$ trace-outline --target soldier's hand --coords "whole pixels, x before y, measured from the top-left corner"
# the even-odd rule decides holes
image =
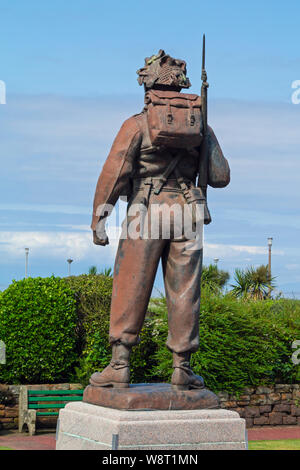
[[[93,240],[94,244],[98,245],[105,246],[110,243],[105,229],[105,221],[104,219],[100,221],[99,221],[96,227],[96,229],[97,230],[93,231]]]
[[[109,244],[109,240],[107,235],[106,232],[104,237],[103,235],[100,239],[98,236],[96,232],[97,231],[93,231],[93,243],[96,245],[105,246]]]

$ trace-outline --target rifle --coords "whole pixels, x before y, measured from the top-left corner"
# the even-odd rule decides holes
[[[201,144],[200,158],[199,165],[199,173],[198,182],[197,186],[201,189],[203,196],[205,200],[204,209],[204,223],[208,225],[211,221],[211,216],[209,210],[207,206],[207,190],[208,168],[208,137],[207,126],[208,128],[207,119],[207,90],[209,86],[207,82],[207,75],[205,67],[205,33],[203,36],[202,63],[202,71],[201,78],[202,82],[201,91],[201,103],[203,122],[203,140]]]

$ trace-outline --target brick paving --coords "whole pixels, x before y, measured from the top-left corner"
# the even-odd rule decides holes
[[[257,427],[248,429],[248,437],[249,441],[252,440],[269,440],[300,439],[300,426],[277,426],[275,427],[265,426],[263,427]]]
[[[0,434],[0,447],[6,447],[10,448],[14,450],[55,450],[55,443],[56,445],[55,436],[55,432],[49,433],[38,433],[34,436],[29,436],[28,433],[20,433],[13,431],[2,431]]]
[[[35,436],[29,436],[28,433],[19,433],[15,431],[2,431],[0,434],[0,447],[8,447],[14,450],[55,450],[55,432],[43,432],[39,431]],[[300,439],[300,426],[286,426],[282,427],[280,426],[272,427],[264,427],[248,429],[248,437],[249,441],[258,440],[271,440],[294,439]]]

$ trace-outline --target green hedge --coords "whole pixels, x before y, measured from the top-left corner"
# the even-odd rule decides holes
[[[217,294],[208,288],[203,288],[202,293],[202,300],[200,320],[200,348],[192,357],[193,370],[204,377],[207,386],[214,391],[238,392],[247,386],[254,386],[277,383],[294,383],[300,381],[300,368],[292,363],[291,358],[293,351],[291,347],[293,341],[300,338],[300,303],[286,300],[274,301],[240,301],[229,295]],[[153,299],[150,308],[155,314],[153,319],[154,329],[153,340],[156,344],[156,364],[153,368],[153,375],[163,381],[169,381],[172,371],[172,355],[164,346],[167,336],[167,313],[165,299]]]
[[[246,386],[279,382],[284,383],[291,383],[299,380],[299,368],[291,363],[291,343],[300,337],[300,302],[288,300],[269,301],[237,300],[230,295],[224,295],[217,289],[206,286],[202,290],[200,325],[200,349],[193,357],[193,369],[204,376],[208,387],[215,391],[222,390],[237,392]],[[81,328],[82,350],[80,363],[76,370],[77,379],[86,384],[93,371],[102,369],[109,363],[111,351],[108,343],[109,313],[112,284],[112,278],[99,275],[89,276],[85,275],[69,279],[71,289],[75,292]],[[149,382],[169,381],[172,373],[172,356],[165,346],[167,334],[167,312],[165,299],[152,299],[141,335],[141,343],[133,349],[131,362],[132,382]]]
[[[108,340],[109,319],[109,315],[112,287],[112,278],[102,275],[82,275],[68,278],[66,280],[76,299],[76,309],[78,322],[76,331],[77,337],[77,352],[79,360],[75,370],[75,379],[86,385],[90,376],[93,371],[104,368],[110,361],[110,348]]]
[[[76,375],[74,379],[86,385],[91,374],[96,370],[102,370],[105,366],[109,364],[111,357],[111,349],[108,341],[109,321],[109,316],[113,279],[109,276],[101,274],[97,275],[82,275],[65,279],[75,295],[78,322],[77,331],[77,350],[80,357],[79,363],[75,369]],[[154,350],[156,346],[152,341],[151,330],[152,323],[146,320],[141,336],[141,342],[139,346],[134,348],[131,360],[132,381],[141,382],[147,380],[151,380],[152,372],[152,367],[155,363],[154,354]]]
[[[38,383],[57,382],[67,379],[76,360],[75,344],[76,338],[75,329],[77,321],[76,316],[74,294],[63,279],[52,277],[48,278],[32,278],[12,283],[0,296],[0,339],[6,343],[6,365],[0,365],[0,381],[8,383]]]
[[[111,350],[108,342],[109,314],[112,285],[112,278],[104,275],[84,275],[70,278],[30,279],[13,283],[0,297],[0,338],[6,342],[8,364],[0,367],[0,380],[13,383],[75,381],[86,384],[92,372],[103,369],[110,362]],[[193,355],[193,369],[204,377],[208,387],[215,391],[237,392],[246,386],[277,383],[292,383],[300,380],[299,367],[291,362],[293,340],[300,339],[300,302],[290,300],[242,301],[207,286],[202,289],[202,297],[200,321],[200,350]],[[152,299],[141,335],[141,343],[134,348],[131,362],[132,382],[146,382],[169,381],[172,373],[172,356],[165,346],[167,331],[167,315],[165,299]]]

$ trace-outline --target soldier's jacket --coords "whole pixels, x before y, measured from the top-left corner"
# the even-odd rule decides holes
[[[152,147],[148,130],[146,113],[142,112],[125,121],[116,137],[98,180],[94,199],[92,223],[91,227],[94,231],[99,220],[99,207],[108,204],[114,206],[120,196],[130,197],[132,193],[132,182],[135,178],[158,177],[165,171],[174,155],[169,152]],[[207,184],[213,187],[224,187],[230,183],[230,169],[212,129],[208,126],[208,159]],[[181,149],[182,157],[177,166],[181,174],[185,179],[195,182],[198,175],[201,148],[187,150]]]

